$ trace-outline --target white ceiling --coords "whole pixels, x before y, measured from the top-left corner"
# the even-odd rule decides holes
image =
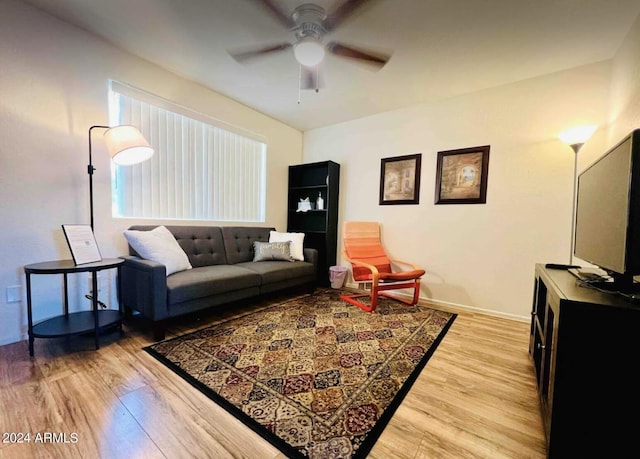
[[[423,102],[433,101],[563,70],[612,58],[640,13],[639,0],[371,0],[341,24],[327,39],[393,52],[391,60],[378,72],[330,55],[323,64],[323,88],[318,92],[303,90],[298,104],[298,67],[291,50],[244,64],[238,63],[229,56],[228,49],[293,40],[293,33],[286,30],[254,0],[23,0],[41,9],[104,38],[119,47],[217,91],[301,130],[307,130]],[[304,0],[273,0],[290,12]],[[342,0],[313,0],[331,12]]]

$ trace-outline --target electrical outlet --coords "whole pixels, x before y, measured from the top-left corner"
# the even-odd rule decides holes
[[[8,286],[6,289],[6,299],[7,303],[21,302],[21,288],[18,284],[14,286]]]

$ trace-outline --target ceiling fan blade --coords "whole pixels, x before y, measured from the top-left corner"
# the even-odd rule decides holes
[[[327,18],[323,22],[323,26],[326,31],[329,32],[335,29],[357,9],[367,3],[371,3],[372,0],[347,0],[331,13],[327,15]]]
[[[327,51],[337,56],[350,59],[354,59],[378,68],[382,68],[387,63],[391,57],[391,54],[376,51],[364,50],[364,49],[346,45],[336,42],[331,42],[326,45]]]
[[[320,71],[319,66],[312,67],[301,66],[301,77],[300,88],[306,90],[315,90],[317,93],[322,86],[321,80]]]
[[[271,0],[254,0],[254,2],[259,4],[263,7],[276,19],[283,25],[288,29],[294,28],[296,25],[292,18],[287,14],[280,8]]]
[[[238,62],[242,63],[248,60],[266,55],[267,54],[284,51],[291,47],[291,43],[280,43],[265,46],[258,48],[246,49],[239,49],[232,51],[228,51],[231,56]]]

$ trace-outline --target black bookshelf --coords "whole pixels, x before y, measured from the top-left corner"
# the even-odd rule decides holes
[[[340,165],[332,161],[321,162],[289,166],[288,188],[288,207],[287,232],[305,232],[304,246],[318,249],[318,286],[330,286],[329,267],[336,264],[337,254],[338,214],[339,193]],[[313,208],[304,212],[298,210],[298,202],[308,197]],[[316,205],[318,196],[322,197],[324,204],[323,209],[318,209]]]

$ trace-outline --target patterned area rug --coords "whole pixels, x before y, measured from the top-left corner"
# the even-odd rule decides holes
[[[339,298],[340,290],[320,290],[313,294],[217,323],[195,332],[148,346],[146,350],[226,409],[290,457],[331,458],[362,458],[366,456],[457,315],[421,306],[409,306],[382,297],[375,313],[369,313],[347,304]]]

